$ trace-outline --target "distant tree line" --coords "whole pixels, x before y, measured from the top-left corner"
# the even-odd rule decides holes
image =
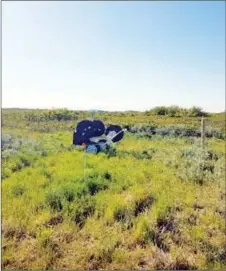
[[[27,111],[25,114],[24,118],[29,121],[53,121],[55,120],[60,121],[77,120],[78,118],[79,113],[78,112],[66,109],[57,109],[53,110],[41,110]]]
[[[3,119],[2,117],[3,122],[8,120],[19,121],[24,120],[30,122],[62,121],[77,121],[81,119],[92,118],[92,115],[90,111],[83,111],[63,109],[31,109],[33,110],[25,109],[3,109],[2,113]],[[136,117],[154,116],[179,117],[195,117],[208,116],[212,115],[205,112],[199,107],[193,107],[189,109],[182,108],[178,106],[157,106],[145,112],[134,111],[114,112],[95,112],[94,117],[96,118],[94,119],[101,118],[104,120],[119,117],[121,120],[121,117],[127,118]]]
[[[177,117],[181,117],[185,116],[192,117],[196,117],[207,116],[208,114],[202,110],[202,108],[194,106],[194,107],[188,109],[182,108],[178,106],[157,106],[144,113],[147,115],[155,115],[162,116]]]

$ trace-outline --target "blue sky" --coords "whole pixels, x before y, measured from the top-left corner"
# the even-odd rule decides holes
[[[158,105],[178,105],[183,107],[200,106],[206,111],[219,112],[225,110],[225,3],[212,1],[206,2],[139,2],[103,2],[71,2],[57,1],[47,2],[2,2],[2,67],[3,107],[49,108],[64,107],[72,109],[145,110]]]

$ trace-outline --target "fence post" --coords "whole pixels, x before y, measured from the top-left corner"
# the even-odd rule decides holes
[[[205,147],[205,133],[206,135],[205,131],[206,133],[205,128],[205,120],[203,116],[201,119],[201,143],[203,150]]]

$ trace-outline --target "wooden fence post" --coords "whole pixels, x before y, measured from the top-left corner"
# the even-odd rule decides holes
[[[203,150],[205,147],[205,138],[206,131],[205,127],[206,129],[205,125],[205,121],[204,117],[202,117],[201,122],[201,142]]]

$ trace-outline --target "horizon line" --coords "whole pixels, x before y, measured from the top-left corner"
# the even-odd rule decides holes
[[[154,108],[162,106],[164,107],[164,106],[165,105],[159,105],[161,106],[156,106],[149,108],[151,109],[137,110],[132,109],[122,110],[113,110],[95,109],[78,109],[63,107],[40,108],[36,107],[1,107],[1,109],[11,109],[28,110],[54,110],[63,109],[75,111],[80,111],[84,112],[89,111],[94,111],[111,112],[128,112],[130,111],[135,112],[144,113],[147,111],[149,111]],[[216,113],[214,114],[224,113],[226,112],[226,108],[224,111],[217,112],[209,111],[203,111],[207,113]],[[189,109],[193,107],[185,108],[187,107],[182,107],[178,106],[179,108],[184,109]],[[169,106],[165,106],[165,107],[171,107]],[[203,108],[201,107],[200,107],[201,109]],[[200,106],[195,106],[198,107]],[[176,106],[175,104],[174,106]]]

